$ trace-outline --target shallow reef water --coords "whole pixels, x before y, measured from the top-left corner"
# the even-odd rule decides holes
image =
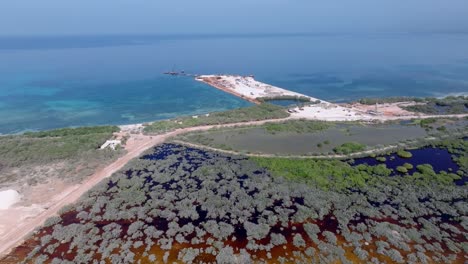
[[[355,191],[345,190],[341,192],[321,189],[303,183],[274,176],[251,160],[240,156],[232,156],[169,144],[163,144],[130,163],[121,171],[92,189],[76,204],[63,210],[60,216],[49,219],[41,229],[4,259],[2,263],[89,263],[103,261],[109,263],[233,263],[353,263],[371,262],[388,263],[418,263],[426,261],[453,263],[463,263],[468,223],[466,217],[466,190],[458,186],[434,186],[428,187],[399,185],[364,187]]]

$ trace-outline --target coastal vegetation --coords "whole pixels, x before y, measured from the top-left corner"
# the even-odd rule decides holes
[[[402,173],[407,173],[408,171],[409,170],[405,167],[403,166],[399,166],[395,169],[399,172]]]
[[[119,127],[115,126],[95,126],[93,127],[87,127],[69,128],[65,128],[35,132],[25,132],[24,135],[28,137],[34,138],[55,137],[81,136],[85,135],[92,137],[96,135],[112,135],[112,133],[120,131]]]
[[[404,163],[403,166],[405,168],[408,170],[412,170],[414,167],[412,164],[408,163]]]
[[[426,119],[421,119],[417,121],[421,127],[426,128],[432,129],[430,128],[432,128],[432,124],[436,123],[437,121],[437,119],[435,118],[424,118]]]
[[[373,98],[363,98],[357,101],[359,102],[359,103],[367,105],[371,105],[389,103],[409,102],[417,102],[421,103],[426,101],[425,100],[424,98],[411,97],[399,96],[397,97],[393,97]]]
[[[282,158],[269,158],[253,157],[250,159],[254,161],[261,167],[266,168],[274,175],[301,182],[305,182],[320,189],[327,190],[331,189],[337,191],[357,187],[363,187],[370,178],[366,170],[370,168],[372,173],[383,176],[391,175],[391,171],[384,166],[366,167],[365,173],[361,173],[361,171],[346,163],[338,160],[322,160],[304,159]]]
[[[384,161],[385,163],[387,159],[385,158],[387,157],[376,157],[376,160],[383,163]]]
[[[429,97],[425,98],[407,97],[398,97],[376,98],[365,98],[358,100],[359,103],[367,105],[371,105],[388,103],[411,102],[417,103],[415,104],[407,106],[402,106],[402,108],[412,112],[416,112],[421,113],[434,115],[441,114],[464,114],[468,113],[468,96],[449,96],[444,98],[437,98]]]
[[[289,120],[279,123],[278,122],[274,123],[270,122],[259,126],[259,127],[264,128],[267,132],[272,133],[284,132],[303,133],[312,133],[325,130],[333,126],[333,123],[324,121],[314,121],[301,119],[299,120]]]
[[[468,113],[468,96],[450,96],[441,99],[435,98],[428,98],[424,100],[424,104],[419,104],[408,106],[402,107],[409,111],[422,113],[427,114],[464,114]]]
[[[351,153],[363,151],[366,147],[365,145],[357,142],[346,142],[337,147],[334,148],[334,152],[340,154],[351,154]]]
[[[386,165],[354,165],[338,160],[255,158],[227,155],[169,144],[164,144],[153,149],[92,189],[76,204],[62,210],[60,216],[49,219],[46,224],[4,260],[28,263],[68,263],[97,262],[126,263],[130,262],[191,263],[375,263],[463,263],[468,245],[465,238],[468,230],[465,187],[454,185],[459,176],[452,173],[435,173],[429,165],[421,165],[410,175],[395,177]],[[459,140],[448,140],[436,144],[458,149]]]
[[[398,150],[397,153],[398,156],[402,158],[411,158],[412,156],[413,155],[409,152],[404,150]]]
[[[0,184],[4,186],[13,184],[15,182],[25,182],[31,185],[39,182],[43,182],[55,177],[75,181],[79,181],[84,177],[94,171],[94,168],[114,159],[123,153],[121,150],[115,151],[98,149],[107,140],[113,138],[113,133],[119,131],[120,128],[113,126],[97,127],[68,128],[39,132],[29,132],[19,135],[0,136]]]
[[[182,117],[173,119],[154,122],[145,126],[144,132],[150,134],[158,134],[171,131],[182,128],[207,125],[212,125],[243,122],[285,118],[289,116],[287,112],[283,107],[265,103],[264,104],[221,112],[216,112],[208,114],[189,117]]]
[[[280,95],[278,96],[261,97],[257,97],[256,99],[261,102],[266,102],[280,100],[295,101],[305,103],[305,102],[309,102],[311,101],[309,97],[303,96],[285,95]],[[317,102],[314,101],[314,103],[317,103]],[[318,103],[320,103],[320,99],[319,101]]]

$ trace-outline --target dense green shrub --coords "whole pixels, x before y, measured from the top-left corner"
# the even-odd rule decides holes
[[[399,166],[395,169],[399,172],[402,173],[407,173],[408,171],[409,170],[405,167],[403,166]]]
[[[387,159],[385,158],[387,157],[376,157],[376,160],[383,163],[384,161],[385,163]]]
[[[351,153],[363,151],[366,147],[365,145],[357,142],[346,142],[348,143],[344,143],[340,146],[334,148],[334,152],[340,154],[349,154]]]
[[[338,160],[323,160],[301,159],[273,158],[264,158],[254,157],[250,159],[255,161],[259,166],[268,168],[273,174],[282,176],[290,179],[303,180],[318,187],[325,189],[346,189],[355,186],[364,186],[366,182],[371,176],[365,170],[369,170],[379,175],[389,175],[391,171],[384,166],[386,165],[371,167],[363,165],[353,167],[348,164]]]
[[[334,125],[330,122],[320,121],[298,120],[289,120],[279,123],[274,123],[272,122],[262,125],[263,128],[270,133],[284,132],[305,133],[311,133],[325,130]]]
[[[28,132],[24,133],[25,136],[33,138],[52,137],[60,137],[75,136],[86,135],[88,136],[94,134],[111,134],[120,131],[120,128],[116,126],[97,126],[93,127],[87,127],[69,128],[65,128],[45,131],[35,132]]]
[[[424,99],[417,98],[413,97],[387,97],[385,98],[363,98],[358,101],[359,103],[367,105],[371,105],[389,103],[403,102],[412,101],[423,101]]]
[[[430,128],[430,124],[431,125],[437,122],[437,119],[435,118],[427,118],[419,120],[419,123],[421,127],[426,128]]]
[[[403,166],[404,167],[408,170],[412,170],[414,167],[412,164],[408,163],[404,163]]]
[[[144,128],[145,133],[156,134],[171,131],[176,129],[197,126],[222,124],[242,122],[285,118],[289,116],[285,108],[267,103],[223,112],[216,112],[205,115],[200,115],[196,118],[192,117],[184,117],[173,119],[154,122]]]
[[[399,150],[398,152],[397,150],[397,155],[402,158],[407,158],[407,159],[412,157],[412,153],[404,150]]]
[[[33,132],[12,136],[0,137],[0,164],[7,167],[12,167],[30,164],[42,164],[53,161],[76,158],[86,153],[90,154],[95,151],[107,140],[112,138],[114,132],[119,131],[118,127],[112,127],[95,127],[69,128],[40,132]]]
[[[450,96],[445,98],[439,99],[435,98],[427,99],[423,102],[426,104],[421,104],[403,107],[407,110],[414,112],[419,112],[427,114],[464,114],[468,113],[468,96],[460,96],[456,97],[454,96]]]
[[[8,184],[24,184],[33,185],[51,180],[55,178],[66,179],[78,182],[95,171],[96,167],[101,166],[114,159],[125,152],[121,149],[114,151],[109,149],[101,150],[98,148],[107,140],[112,139],[113,133],[119,130],[119,127],[108,126],[106,127],[97,127],[67,128],[55,130],[39,132],[29,132],[22,135],[15,135],[0,137],[0,182]]]

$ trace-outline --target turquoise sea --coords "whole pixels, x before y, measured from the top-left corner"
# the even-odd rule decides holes
[[[364,97],[391,96],[443,96],[451,94],[468,94],[468,34],[299,34],[295,35],[279,34],[261,35],[152,35],[88,36],[0,37],[0,133],[16,133],[28,130],[39,130],[72,126],[134,123],[235,108],[251,104],[186,77],[167,77],[161,73],[173,69],[200,74],[224,73],[237,74],[253,74],[261,81],[331,101],[347,101]]]

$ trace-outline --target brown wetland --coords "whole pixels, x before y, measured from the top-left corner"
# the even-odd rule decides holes
[[[315,184],[311,181],[274,176],[259,160],[211,152],[169,144],[164,144],[153,149],[92,189],[76,204],[63,209],[60,216],[48,219],[45,225],[4,259],[2,263],[231,263],[460,263],[466,261],[468,217],[466,187],[453,185],[455,175],[437,174],[425,168],[428,173],[434,174],[426,178],[417,172],[407,177],[390,177],[391,171],[383,165],[354,167],[342,161],[309,160],[307,167],[320,175],[327,175],[328,185]]]

